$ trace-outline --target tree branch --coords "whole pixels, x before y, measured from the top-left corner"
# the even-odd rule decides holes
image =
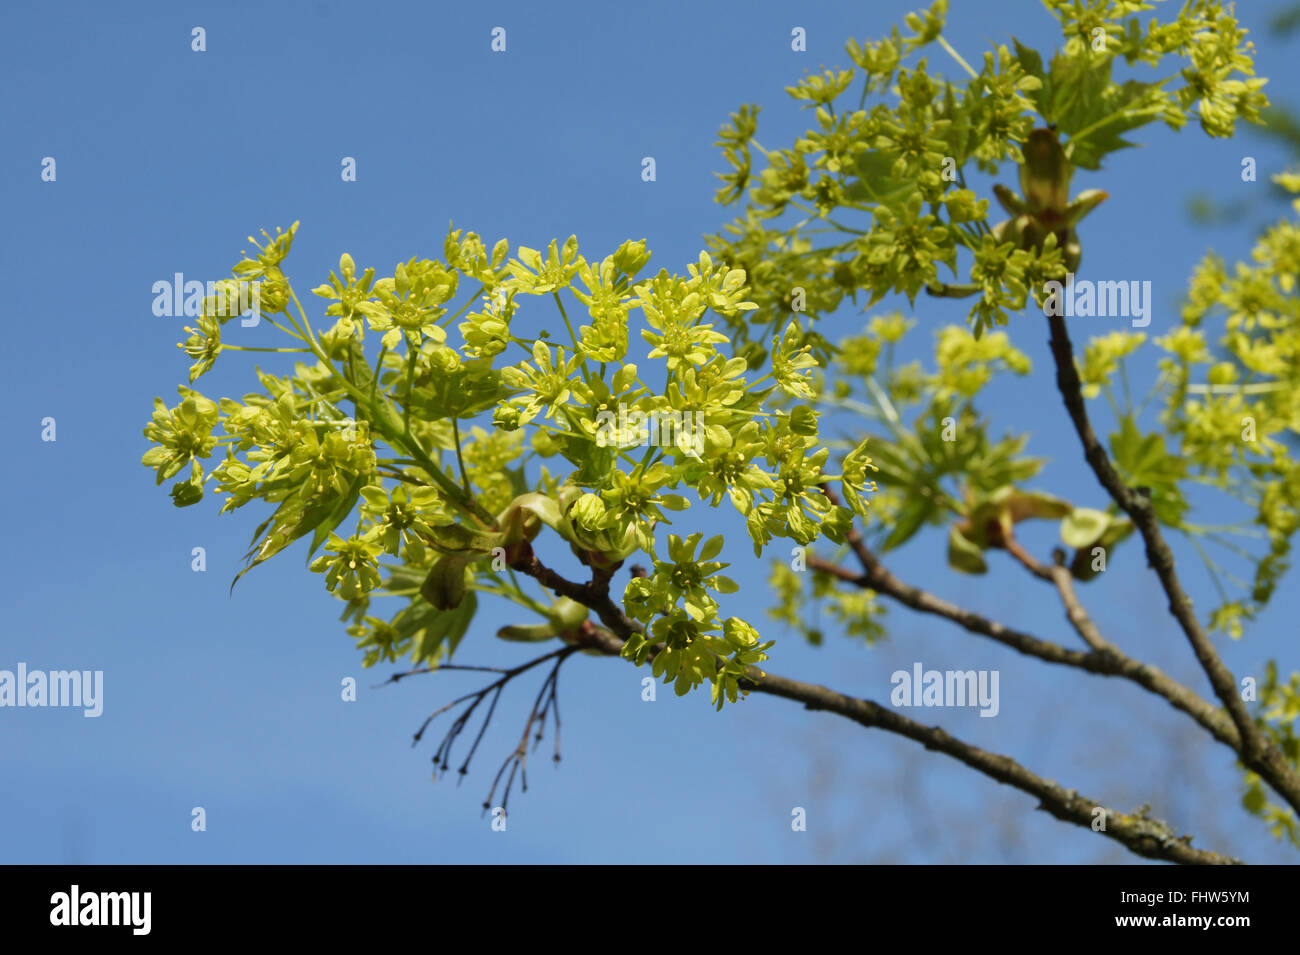
[[[1017,651],[1051,663],[1075,667],[1090,673],[1124,678],[1167,700],[1173,707],[1185,713],[1240,756],[1241,737],[1226,714],[1159,669],[1127,655],[1101,637],[1077,599],[1065,568],[1060,568],[1066,575],[1063,579],[1054,568],[1047,568],[1017,546],[1022,563],[1026,561],[1035,575],[1054,581],[1061,590],[1071,622],[1092,649],[1086,653],[1048,642],[952,604],[928,592],[901,581],[880,563],[855,526],[848,531],[847,542],[864,570],[860,575],[810,554],[807,565],[864,588],[883,593],[914,609],[948,619],[969,631],[986,636]],[[841,500],[832,488],[823,485],[822,490],[835,505]]]
[[[1008,535],[1004,543],[1006,550],[1036,577],[1054,584],[1065,608],[1067,618],[1078,634],[1091,649],[1101,652],[1113,651],[1117,653],[1119,649],[1105,640],[1081,603],[1073,586],[1072,574],[1065,565],[1065,554],[1059,547],[1053,551],[1054,564],[1049,565],[1039,561],[1026,551],[1014,536]]]
[[[877,562],[872,571],[858,574],[810,554],[807,559],[809,567],[838,577],[857,586],[883,593],[918,611],[943,617],[971,632],[986,636],[1021,653],[1051,663],[1074,667],[1094,674],[1124,678],[1162,697],[1177,709],[1189,715],[1221,742],[1239,753],[1240,737],[1232,723],[1222,711],[1209,704],[1193,691],[1155,667],[1127,656],[1115,646],[1105,642],[1087,652],[1070,649],[1003,625],[967,609],[956,606],[928,592],[904,583]]]
[[[750,678],[740,682],[745,690],[773,695],[803,703],[807,709],[831,711],[869,728],[876,728],[909,738],[932,750],[942,752],[1001,783],[1012,786],[1038,798],[1040,808],[1064,821],[1091,828],[1097,818],[1106,820],[1102,834],[1145,857],[1186,864],[1241,864],[1238,859],[1190,846],[1191,836],[1177,836],[1166,822],[1149,818],[1145,809],[1134,814],[1120,814],[1054,782],[1039,777],[1009,757],[983,750],[957,739],[938,727],[928,727],[872,701],[850,697],[825,687],[784,678],[750,667]],[[559,594],[578,601],[596,612],[606,626],[584,628],[582,647],[618,656],[626,640],[634,633],[644,632],[640,625],[623,614],[610,598],[607,589],[567,580],[541,563],[530,550],[512,565]]]
[[[1062,316],[1048,316],[1051,349],[1057,369],[1056,382],[1084,450],[1085,458],[1103,487],[1133,521],[1144,541],[1149,566],[1156,572],[1169,602],[1169,610],[1180,625],[1200,665],[1240,735],[1238,751],[1244,764],[1265,779],[1293,808],[1300,812],[1300,775],[1289,765],[1284,754],[1255,724],[1238,693],[1236,680],[1219,656],[1197,618],[1190,598],[1184,591],[1176,574],[1173,553],[1164,539],[1147,490],[1127,487],[1096,436],[1089,419],[1068,333]]]
[[[1039,798],[1039,808],[1064,821],[1089,828],[1104,813],[1105,827],[1103,834],[1119,842],[1138,855],[1185,864],[1241,864],[1238,859],[1190,846],[1191,836],[1175,837],[1172,828],[1165,822],[1148,818],[1145,813],[1123,815],[1052,781],[1041,778],[1007,756],[986,751],[955,738],[941,728],[926,726],[869,700],[852,698],[824,687],[770,675],[754,685],[755,690],[805,703],[806,708],[832,711],[868,727],[879,728],[919,742],[929,749],[943,752],[987,776]]]

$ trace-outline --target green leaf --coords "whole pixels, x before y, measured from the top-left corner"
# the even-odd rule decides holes
[[[1146,102],[1147,91],[1154,85],[1130,80],[1118,88],[1118,93],[1108,98],[1101,116],[1093,122],[1101,124],[1095,126],[1081,138],[1071,138],[1067,148],[1070,161],[1077,167],[1094,171],[1101,168],[1101,160],[1110,153],[1127,148],[1133,148],[1135,144],[1122,138],[1122,134],[1152,122],[1155,117],[1151,115],[1143,115],[1134,108]]]
[[[530,492],[517,496],[498,517],[497,522],[502,532],[502,545],[507,546],[523,540],[531,541],[535,539],[543,525],[549,527],[566,540],[574,541],[574,531],[569,521],[564,515],[560,503],[542,493]]]
[[[510,483],[511,491],[516,497],[530,492],[531,488],[523,467],[515,468],[503,467],[502,472],[507,478]]]
[[[312,556],[327,538],[352,511],[360,495],[362,487],[370,480],[368,475],[358,474],[351,484],[347,493],[340,498],[337,508],[316,528],[306,560],[310,563]]]
[[[547,612],[551,623],[558,628],[557,632],[563,632],[575,629],[582,625],[589,617],[590,611],[586,605],[566,597],[559,597]]]
[[[950,566],[957,570],[971,574],[985,574],[988,568],[981,548],[966,537],[955,524],[950,530],[947,559]]]
[[[1249,787],[1242,798],[1242,804],[1247,810],[1253,814],[1258,814],[1264,809],[1267,803],[1267,799],[1260,785],[1257,782]]]
[[[448,373],[436,370],[425,371],[416,378],[412,392],[404,400],[409,403],[412,413],[427,421],[444,420],[452,417],[469,418],[493,408],[501,401],[516,393],[503,385],[499,370],[475,371],[471,364],[465,364]],[[406,385],[401,378],[401,388]]]
[[[1067,546],[1077,549],[1087,548],[1100,538],[1110,524],[1111,516],[1103,511],[1087,508],[1076,508],[1062,520],[1060,534],[1062,540]]]
[[[994,500],[1006,507],[1013,524],[1030,518],[1059,518],[1067,516],[1072,510],[1071,505],[1062,499],[1043,492],[1008,489],[1007,493],[994,495]]]
[[[1042,111],[1047,121],[1055,123],[1058,131],[1070,135],[1086,128],[1105,114],[1102,94],[1111,81],[1111,59],[1103,54],[1095,55],[1088,51],[1072,56],[1058,50],[1051,62],[1049,75],[1045,78],[1044,91],[1049,92],[1050,100]]]
[[[474,551],[457,552],[441,554],[434,562],[421,588],[421,595],[434,607],[440,610],[448,610],[460,605],[466,593],[465,570],[470,564],[484,556],[482,552]]]
[[[445,649],[446,657],[453,655],[474,617],[477,607],[477,596],[471,591],[454,609],[440,610],[422,602],[413,603],[410,607],[410,631],[413,642],[411,655],[414,663],[431,662],[441,657]]]
[[[337,505],[336,499],[331,499],[305,508],[299,500],[291,498],[284,501],[273,516],[260,527],[272,526],[259,545],[255,543],[246,556],[250,561],[246,567],[236,574],[230,586],[231,591],[242,576],[254,567],[269,559],[315,528],[330,515]]]
[[[1070,513],[1071,507],[1068,502],[1042,492],[1024,491],[1009,485],[997,489],[994,493],[981,500],[971,509],[963,528],[963,532],[971,542],[980,547],[989,547],[990,524],[1000,527],[1003,534],[1009,534],[1016,523],[1032,518],[1061,518]]]
[[[1034,100],[1036,107],[1041,114],[1046,115],[1045,108],[1051,101],[1052,91],[1051,80],[1044,71],[1041,55],[1035,50],[1021,44],[1019,40],[1013,37],[1013,43],[1017,59],[1026,74],[1038,78],[1041,84],[1039,88],[1030,92],[1030,97]]]
[[[878,150],[870,150],[859,154],[856,163],[857,178],[846,187],[845,194],[848,198],[878,203],[894,209],[902,209],[919,186],[911,179],[897,179],[892,176],[893,158]]]
[[[1178,527],[1188,506],[1178,485],[1185,475],[1186,467],[1184,460],[1169,453],[1163,436],[1157,432],[1143,436],[1130,413],[1122,417],[1120,430],[1111,434],[1109,439],[1112,456],[1116,467],[1127,484],[1132,488],[1146,487],[1150,489],[1153,508],[1158,519],[1166,525]]]
[[[500,628],[497,632],[496,636],[501,639],[513,642],[523,642],[527,643],[540,642],[555,638],[560,631],[555,624],[548,623],[520,625],[510,625]]]
[[[615,464],[617,449],[611,446],[601,447],[588,440],[572,440],[565,444],[565,457],[578,466],[578,470],[571,479],[572,483],[582,486],[598,486],[604,483]]]
[[[912,499],[899,512],[897,522],[881,546],[881,551],[888,551],[900,546],[912,537],[935,511],[935,507],[929,499]]]
[[[811,407],[800,405],[791,410],[789,425],[792,432],[802,436],[815,436],[818,432],[817,414]]]
[[[173,486],[170,492],[174,506],[179,507],[191,506],[203,498],[202,484],[191,481],[179,482]]]

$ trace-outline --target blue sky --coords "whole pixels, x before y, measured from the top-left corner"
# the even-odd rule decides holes
[[[493,832],[478,810],[500,758],[514,745],[535,680],[510,691],[466,782],[429,781],[436,732],[414,751],[409,736],[432,709],[479,684],[475,675],[444,673],[373,690],[394,668],[365,670],[319,577],[305,573],[301,545],[228,587],[255,524],[249,512],[217,517],[214,501],[178,511],[139,462],[154,395],[172,402],[185,373],[183,320],[152,315],[152,284],[177,272],[205,280],[223,277],[255,230],[303,222],[286,269],[300,291],[321,283],[344,250],[383,273],[413,255],[440,257],[447,223],[534,248],[576,232],[588,257],[601,258],[626,238],[646,238],[658,266],[681,272],[732,212],[714,205],[717,129],[742,102],[761,104],[760,141],[786,144],[808,124],[782,90],[807,70],[847,65],[844,40],[880,36],[912,3],[760,3],[564,4],[177,4],[9,3],[0,46],[5,87],[0,261],[9,301],[0,422],[7,545],[0,554],[9,600],[0,635],[0,667],[104,669],[104,715],[90,720],[71,710],[0,709],[0,862],[1132,862],[1116,845],[1032,811],[1034,801],[907,742],[758,696],[716,715],[704,695],[641,701],[641,672],[622,662],[575,657],[563,672],[564,762],[555,771],[540,750],[527,795],[513,795],[508,832]],[[898,667],[999,668],[1003,701],[998,719],[942,710],[936,719],[955,733],[1125,810],[1146,801],[1202,845],[1261,861],[1295,861],[1241,810],[1231,757],[1133,686],[1035,664],[941,622],[891,610],[891,640],[871,649],[835,633],[817,650],[778,630],[771,670],[882,701]],[[1211,245],[1231,261],[1246,256],[1256,226],[1283,213],[1278,203],[1233,226],[1191,226],[1185,204],[1194,191],[1229,200],[1261,191],[1286,158],[1263,140],[1211,141],[1193,125],[1179,134],[1151,126],[1103,172],[1079,175],[1074,188],[1104,187],[1112,197],[1085,225],[1085,259],[1100,275],[1153,281],[1153,337],[1171,326],[1191,267]],[[982,402],[999,429],[1032,432],[1031,450],[1051,460],[1037,484],[1094,507],[1103,502],[1056,401],[1042,321],[1023,315],[1009,329],[1040,374],[994,387]],[[1099,624],[1126,650],[1209,692],[1134,547],[1125,563],[1085,591]],[[942,572],[943,538],[927,532],[890,560],[898,575],[1048,638],[1073,644],[1057,603],[1010,572],[969,579]],[[1055,45],[1054,21],[1034,2],[954,2],[947,36],[970,60],[1012,32],[1029,45]],[[1255,674],[1270,655],[1294,669],[1297,597],[1285,587],[1244,642],[1220,646],[1234,671]],[[1242,4],[1275,98],[1297,89],[1296,46],[1263,31],[1272,3]],[[694,511],[684,530],[726,531],[750,619],[769,593],[739,523]],[[494,665],[522,659],[522,649],[491,636],[517,616],[490,605],[463,642],[457,662]],[[253,356],[228,353],[198,386],[211,397],[251,391]],[[918,338],[961,313],[949,303],[920,302]],[[1207,574],[1180,549],[1186,583],[1203,609],[1212,603]],[[824,334],[858,330],[866,318],[849,307],[823,321]],[[280,345],[267,324],[235,333],[240,344]],[[1258,157],[1261,183],[1240,182],[1241,156]],[[339,680],[352,675],[362,687],[357,703],[340,702]],[[507,28],[507,53],[488,50],[492,27]],[[809,809],[808,832],[790,831],[793,806]],[[791,27],[807,29],[808,53],[790,51]],[[1138,355],[1134,380],[1149,381],[1151,348]],[[208,572],[190,571],[192,547],[206,548]],[[207,53],[190,51],[192,27],[206,28]],[[641,181],[641,157],[656,157],[657,182]],[[340,181],[341,158],[356,158],[357,182]],[[193,806],[206,808],[207,832],[190,831]],[[57,419],[57,442],[39,440],[44,417]],[[45,156],[57,159],[57,182],[40,181]],[[1028,539],[1045,554],[1051,532]]]

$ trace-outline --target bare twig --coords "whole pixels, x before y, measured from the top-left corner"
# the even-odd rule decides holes
[[[510,773],[507,779],[501,806],[503,812],[508,810],[508,800],[517,770],[520,774],[522,791],[527,793],[527,782],[526,767],[529,737],[535,722],[534,751],[543,737],[547,711],[554,710],[556,724],[554,762],[560,762],[559,733],[560,721],[558,707],[558,674],[563,662],[577,647],[565,647],[570,652],[558,654],[549,674],[539,690],[528,716],[518,745],[514,751],[506,757],[498,771],[483,806],[485,810],[491,808],[492,800],[503,773],[509,767]]]
[[[1055,585],[1066,611],[1067,618],[1078,634],[1092,650],[1104,653],[1119,653],[1118,648],[1106,641],[1080,601],[1074,588],[1072,575],[1065,563],[1065,553],[1058,547],[1053,553],[1054,563],[1049,565],[1039,561],[1026,551],[1014,536],[1008,535],[1004,542],[1005,549],[1035,576]]]
[[[555,762],[560,760],[558,689],[558,672],[564,661],[582,646],[574,644],[562,647],[512,668],[502,668],[446,664],[394,674],[386,683],[394,683],[408,676],[449,670],[498,673],[499,678],[478,690],[464,695],[439,708],[428,717],[414,735],[413,746],[419,743],[431,723],[440,715],[463,703],[470,703],[448,729],[434,754],[433,762],[437,771],[445,772],[449,769],[452,750],[457,739],[463,733],[480,704],[491,695],[491,702],[473,742],[458,771],[462,778],[468,773],[470,764],[494,715],[497,704],[505,687],[511,680],[545,662],[555,661],[530,709],[519,745],[506,757],[498,771],[483,805],[485,810],[489,808],[503,773],[509,767],[501,808],[505,810],[517,771],[521,771],[522,790],[527,791],[526,764],[528,739],[536,724],[535,742],[542,740],[547,712],[553,712],[555,719]]]

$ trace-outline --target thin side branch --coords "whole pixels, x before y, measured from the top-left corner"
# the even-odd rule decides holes
[[[1049,565],[1039,561],[1026,551],[1014,536],[1007,536],[1004,547],[1033,575],[1055,585],[1066,611],[1067,618],[1081,638],[1091,649],[1101,652],[1119,652],[1118,648],[1106,641],[1080,601],[1074,588],[1072,575],[1065,563],[1065,552],[1058,548],[1053,551],[1054,563]]]
[[[1028,561],[1032,572],[1065,588],[1067,614],[1091,650],[1085,653],[1051,643],[999,623],[904,582],[891,573],[871,551],[857,528],[850,528],[846,540],[862,568],[861,574],[814,556],[808,557],[808,566],[864,588],[883,593],[918,611],[943,617],[974,633],[986,636],[1017,651],[1054,664],[1072,666],[1090,673],[1127,679],[1167,700],[1172,706],[1192,717],[1219,741],[1241,754],[1241,737],[1227,714],[1154,666],[1127,656],[1117,647],[1103,639],[1078,601],[1066,569],[1064,578],[1017,547],[1022,562]],[[839,504],[839,497],[830,486],[821,488],[833,503]]]
[[[529,738],[535,723],[534,750],[543,738],[545,723],[548,711],[553,711],[555,719],[555,748],[553,762],[560,762],[560,719],[558,707],[558,677],[560,668],[564,661],[577,648],[565,647],[570,652],[557,654],[555,662],[537,695],[528,716],[518,746],[504,760],[495,777],[487,798],[483,804],[485,810],[491,808],[492,800],[504,772],[509,768],[509,775],[506,781],[501,807],[504,812],[508,812],[508,801],[517,770],[520,776],[522,792],[527,792],[527,762]]]
[[[455,719],[442,739],[433,757],[436,771],[445,772],[449,769],[452,749],[482,702],[491,696],[487,711],[471,746],[457,772],[462,778],[468,773],[470,764],[495,713],[495,709],[505,687],[514,678],[548,661],[553,664],[538,693],[528,714],[519,744],[505,759],[497,772],[483,807],[489,809],[502,777],[508,770],[501,807],[505,812],[515,778],[519,774],[523,791],[527,791],[526,765],[528,752],[527,745],[530,735],[534,735],[534,750],[542,738],[548,711],[553,713],[555,721],[555,762],[560,760],[558,689],[558,673],[564,661],[581,647],[575,645],[568,645],[511,668],[501,668],[446,664],[435,667],[424,667],[392,675],[386,683],[395,683],[408,676],[449,670],[499,673],[499,678],[480,689],[464,695],[439,708],[428,717],[414,735],[413,746],[420,742],[431,723],[440,715],[463,703],[470,704]]]

